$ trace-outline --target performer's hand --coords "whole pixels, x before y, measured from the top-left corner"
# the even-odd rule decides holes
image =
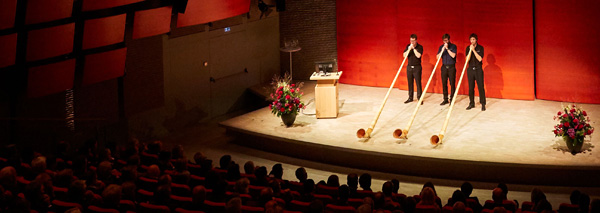
[[[448,45],[449,44],[445,43],[443,48],[446,49],[448,49]]]
[[[470,45],[470,50],[473,51],[474,50],[474,46],[472,45]]]

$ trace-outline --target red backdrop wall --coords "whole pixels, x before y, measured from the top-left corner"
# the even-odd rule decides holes
[[[535,0],[536,38],[536,69],[537,97],[542,99],[573,102],[600,103],[600,56],[597,52],[600,48],[600,25],[598,13],[600,9],[600,2],[592,0],[582,1],[569,1],[566,7],[563,1],[547,0]]]
[[[533,2],[496,0],[490,1],[458,0],[439,2],[399,0],[386,0],[375,3],[356,0],[337,1],[338,63],[339,70],[345,71],[339,82],[351,84],[371,86],[389,86],[402,60],[402,52],[409,41],[409,36],[414,33],[418,35],[418,42],[424,46],[422,83],[424,88],[436,62],[435,54],[442,43],[441,38],[444,33],[450,33],[452,42],[458,45],[457,66],[457,82],[464,64],[465,49],[468,44],[468,36],[472,33],[478,34],[480,44],[486,48],[483,63],[487,97],[533,100],[535,96],[534,85],[533,24]],[[438,67],[429,90],[438,93],[442,92],[440,73],[440,68]],[[403,90],[407,90],[406,70],[404,66],[396,86]],[[467,93],[468,85],[465,76],[460,91],[461,95]]]

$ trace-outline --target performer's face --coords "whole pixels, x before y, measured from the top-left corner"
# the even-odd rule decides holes
[[[476,45],[477,43],[477,39],[476,39],[473,37],[470,38],[471,45]]]
[[[449,43],[449,39],[448,38],[444,38],[443,41],[445,44]]]
[[[410,38],[410,43],[414,46],[416,46],[417,42],[417,40],[413,38]]]

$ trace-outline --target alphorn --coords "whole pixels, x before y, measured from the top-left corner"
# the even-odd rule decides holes
[[[356,134],[358,138],[369,138],[373,130],[374,129],[380,115],[393,88],[399,75],[406,60],[408,56],[408,54],[403,60],[399,69],[398,70],[396,75],[387,92],[378,112],[375,117],[370,126],[366,131],[362,128],[358,130]]]
[[[452,112],[456,99],[456,97],[458,94],[459,89],[457,88],[454,94],[453,95],[451,104],[444,123],[439,135],[435,135],[431,136],[430,141],[432,145],[437,145],[443,142],[444,135],[448,125],[450,116]],[[471,58],[471,56],[472,50],[469,50],[469,52],[466,58],[467,58],[464,65],[463,69],[461,73],[461,76],[457,85],[459,88],[464,77],[464,73],[466,69],[468,63]]]
[[[421,96],[409,121],[406,128],[402,130],[403,129],[396,129],[393,133],[393,137],[396,138],[403,139],[407,139],[407,135],[413,122],[426,94],[429,86],[434,75],[440,60],[442,57],[440,56],[437,61],[435,65],[428,81]]]

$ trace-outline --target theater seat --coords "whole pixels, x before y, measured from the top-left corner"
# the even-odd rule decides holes
[[[146,203],[140,203],[139,206],[139,212],[158,213],[170,213],[170,208],[164,205],[157,205]]]
[[[191,175],[190,178],[189,186],[193,188],[194,187],[200,185],[204,185],[205,183],[205,177],[203,177],[195,175]]]
[[[333,202],[333,198],[329,195],[313,194],[314,199],[316,199],[320,200],[326,205]]]
[[[206,201],[204,202],[206,206],[206,212],[224,212],[225,210],[225,205],[227,205],[223,202],[213,202],[208,200],[204,200]]]
[[[81,210],[83,210],[81,205],[77,203],[68,202],[54,199],[52,202],[52,205],[51,210],[55,212],[64,212],[70,209],[74,208],[78,208]]]
[[[528,201],[525,201],[521,204],[522,208],[521,206],[522,211],[531,211],[533,210],[533,206],[534,206],[533,202]]]
[[[191,210],[187,210],[182,208],[176,208],[175,211],[177,213],[204,213],[204,211]]]
[[[350,198],[349,197],[348,202],[349,205],[355,207],[353,208],[357,208],[364,203],[363,199],[357,198]]]
[[[308,211],[310,203],[311,202],[304,202],[296,200],[291,200],[289,204],[287,209],[293,211],[297,211],[304,212]]]
[[[87,210],[91,213],[119,213],[119,210],[115,209],[103,208],[97,206],[91,205],[89,205]]]
[[[173,183],[171,183],[171,187],[172,193],[173,195],[182,196],[191,196],[191,191],[189,186],[188,185]]]
[[[558,212],[561,213],[578,213],[579,211],[579,206],[577,205],[565,203],[561,203],[559,206]]]
[[[192,204],[192,199],[191,197],[187,197],[172,195],[170,196],[171,200],[171,202],[176,205],[175,206],[183,208],[187,208],[191,206]]]
[[[374,193],[372,191],[364,190],[357,190],[356,193],[357,197],[356,195],[356,198],[374,197],[373,196]]]
[[[440,213],[441,211],[442,210],[433,205],[421,205],[417,204],[415,208],[414,213]]]
[[[158,180],[145,177],[139,177],[138,180],[138,186],[141,190],[142,189],[149,191],[155,191],[157,188],[158,184]]]
[[[138,202],[147,202],[152,200],[154,195],[154,193],[143,189],[139,189],[137,192],[137,196]]]
[[[261,213],[265,211],[263,207],[258,207],[246,206],[242,206],[242,212],[245,213]]]
[[[300,192],[300,193],[304,191],[304,187],[303,183],[302,183],[295,181],[289,181],[288,183],[289,189],[293,191]]]
[[[130,200],[120,200],[120,204],[119,209],[121,212],[133,211],[134,213],[136,210],[136,206],[135,202],[134,202]]]
[[[356,209],[354,207],[350,206],[340,206],[331,204],[327,204],[325,207],[326,211],[336,213],[352,213],[356,212]]]

